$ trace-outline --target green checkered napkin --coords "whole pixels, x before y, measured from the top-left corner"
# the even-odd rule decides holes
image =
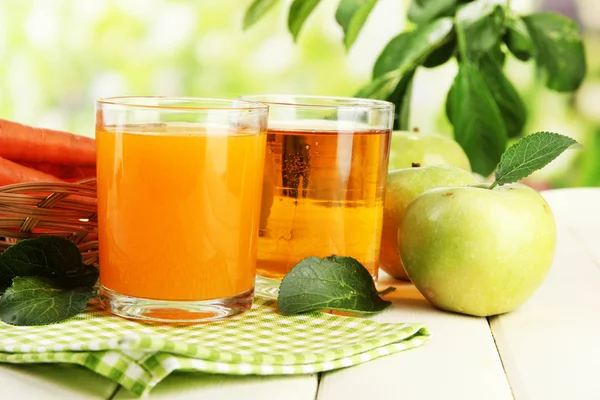
[[[255,303],[252,309],[240,315],[223,321],[185,326],[168,326],[135,322],[115,317],[94,306],[68,321],[59,324],[36,327],[18,327],[0,323],[0,362],[15,363],[69,363],[82,365],[93,371],[116,381],[136,395],[144,395],[174,370],[195,370],[204,372],[240,375],[251,374],[265,375],[313,373],[347,367],[421,345],[429,335],[427,328],[420,324],[401,324],[379,323],[369,319],[337,316],[324,313],[314,313],[284,317],[277,313],[274,299],[279,282],[258,278]]]

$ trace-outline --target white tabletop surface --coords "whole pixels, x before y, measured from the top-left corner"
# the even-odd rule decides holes
[[[417,399],[503,400],[600,399],[600,189],[567,189],[543,192],[557,220],[558,244],[553,266],[545,282],[525,305],[511,313],[486,319],[443,312],[432,307],[411,284],[399,282],[381,274],[380,286],[392,284],[399,289],[386,297],[393,301],[393,307],[374,317],[378,320],[392,322],[425,322],[434,336],[422,347],[377,359],[351,368],[315,375],[272,377],[245,377],[189,373],[177,373],[167,378],[152,391],[150,399],[262,399],[318,400],[341,399]],[[40,399],[130,399],[134,397],[116,384],[81,367],[65,365],[16,365],[0,364],[0,382],[1,398]]]

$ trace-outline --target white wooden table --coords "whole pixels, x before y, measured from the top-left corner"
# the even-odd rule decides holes
[[[320,399],[452,399],[469,400],[520,399],[535,400],[600,399],[600,189],[569,189],[544,192],[555,215],[558,231],[558,245],[554,264],[544,284],[524,306],[512,313],[487,319],[464,316],[440,311],[431,307],[412,285],[399,282],[384,276],[380,279],[382,287],[393,283],[399,289],[388,297],[394,301],[393,307],[375,317],[381,321],[425,321],[434,335],[425,346],[378,359],[355,367],[323,374],[286,377],[241,377],[188,373],[174,374],[157,386],[150,395],[151,399],[285,399],[289,400]],[[0,364],[0,382],[1,398],[42,399],[124,399],[135,398],[111,381],[76,366],[38,365],[19,366]]]

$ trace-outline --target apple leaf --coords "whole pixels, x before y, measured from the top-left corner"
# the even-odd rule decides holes
[[[290,7],[288,18],[288,28],[293,37],[294,41],[296,41],[302,27],[311,13],[312,13],[316,6],[319,4],[320,0],[294,0]]]
[[[527,136],[511,146],[504,152],[498,165],[495,175],[495,182],[490,186],[490,190],[496,186],[515,182],[528,176],[535,171],[541,169],[555,159],[567,149],[572,146],[578,144],[578,142],[567,136],[549,132],[538,132]]]
[[[586,73],[586,59],[582,37],[579,33],[577,23],[564,16],[552,13],[540,13],[527,16],[523,18],[534,45],[534,56],[537,64],[546,74],[547,79],[546,85],[549,89],[560,92],[570,92],[576,90],[581,84]]]
[[[84,310],[88,302],[96,293],[90,288],[80,288],[68,290],[54,286],[50,279],[38,277],[15,277],[11,285],[0,298],[0,317],[5,323],[22,326],[46,325],[58,322],[74,316]]]
[[[368,313],[380,312],[389,306],[391,302],[381,299],[370,274],[362,264],[353,258],[334,255],[326,258],[314,257],[309,257],[299,262],[283,279],[279,289],[278,302],[279,311],[285,315],[323,310],[333,310],[349,312]]]
[[[253,25],[261,19],[266,13],[272,9],[275,4],[279,2],[279,0],[255,0],[248,8],[245,13],[243,23],[243,30],[247,29]]]
[[[344,42],[346,49],[349,49],[357,38],[360,31],[378,0],[341,0],[335,15],[336,20],[342,28],[344,32]]]

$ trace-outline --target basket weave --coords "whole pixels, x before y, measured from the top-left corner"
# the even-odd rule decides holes
[[[96,178],[91,178],[72,183],[50,183],[42,182],[13,184],[0,187],[0,253],[20,239],[34,238],[43,235],[52,235],[64,237],[70,240],[78,246],[86,263],[97,265],[98,261],[96,188]]]

